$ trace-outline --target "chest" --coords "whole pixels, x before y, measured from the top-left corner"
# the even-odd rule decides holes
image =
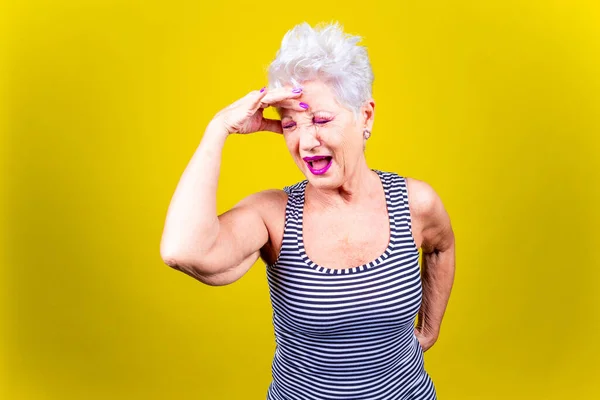
[[[362,265],[371,262],[383,254],[388,246],[390,239],[390,227],[388,209],[384,205],[374,207],[359,211],[347,211],[320,213],[306,210],[303,219],[302,235],[307,256],[315,263],[323,267],[331,269],[346,269]]]

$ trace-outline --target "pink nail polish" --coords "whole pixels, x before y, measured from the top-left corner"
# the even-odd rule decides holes
[[[260,93],[263,93],[265,91],[266,87],[262,87],[264,88],[260,89]]]
[[[301,102],[300,101],[299,106],[304,109],[308,109],[309,107],[309,105],[303,102]]]
[[[298,93],[302,92],[302,88],[301,88],[297,87],[299,88],[295,88],[291,91],[294,93]]]

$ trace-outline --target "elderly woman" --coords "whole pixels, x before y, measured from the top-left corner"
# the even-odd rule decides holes
[[[269,67],[269,87],[253,91],[218,113],[208,125],[198,148],[182,176],[169,208],[161,244],[161,255],[166,264],[209,285],[227,285],[241,278],[260,257],[266,263],[277,346],[272,365],[272,380],[266,399],[383,399],[436,399],[436,390],[424,366],[423,353],[436,342],[454,278],[454,237],[449,218],[436,192],[423,181],[368,168],[364,153],[365,142],[370,138],[375,115],[372,94],[373,75],[365,47],[356,45],[360,38],[344,34],[337,24],[315,28],[303,23],[286,34],[276,58]],[[230,134],[247,134],[265,130],[281,134],[291,156],[307,179],[283,189],[254,193],[220,216],[216,211],[216,192],[223,146]],[[264,119],[263,109],[275,106],[281,120]],[[419,264],[419,248],[423,253],[422,273]]]

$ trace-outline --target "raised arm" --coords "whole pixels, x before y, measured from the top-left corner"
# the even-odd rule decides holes
[[[210,285],[224,285],[239,279],[259,257],[260,249],[270,240],[263,211],[268,205],[281,199],[281,191],[267,191],[249,196],[229,211],[218,217],[216,207],[216,195],[223,147],[228,136],[233,133],[250,133],[265,130],[281,133],[280,121],[264,119],[262,115],[263,108],[273,105],[283,105],[303,111],[293,100],[302,94],[286,89],[276,89],[271,92],[263,91],[252,92],[223,110],[209,123],[201,142],[181,177],[168,209],[160,247],[161,257],[166,264]]]

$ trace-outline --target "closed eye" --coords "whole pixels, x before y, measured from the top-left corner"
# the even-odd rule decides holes
[[[329,122],[330,122],[330,120],[324,119],[315,119],[312,121],[316,124],[320,124],[319,125],[325,124]]]
[[[290,122],[288,123],[282,124],[282,128],[285,129],[289,129],[297,125],[296,124],[295,122]]]

